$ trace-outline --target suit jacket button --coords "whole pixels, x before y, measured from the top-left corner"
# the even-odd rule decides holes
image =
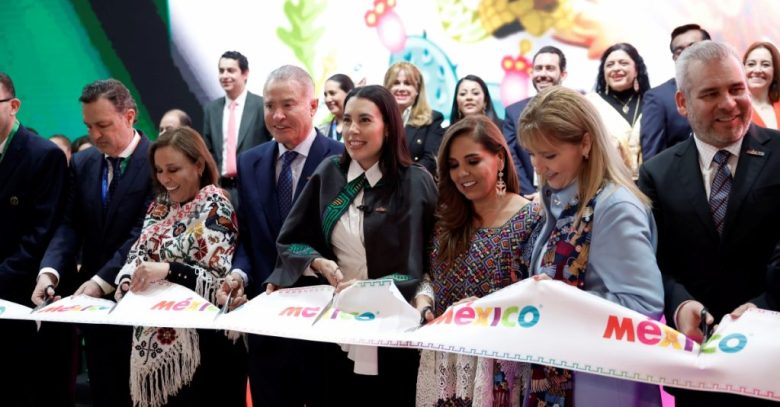
[[[418,139],[416,140],[417,144],[422,144],[422,139]]]

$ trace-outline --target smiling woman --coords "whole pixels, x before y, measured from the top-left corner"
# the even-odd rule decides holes
[[[747,82],[751,95],[751,102],[753,106],[753,122],[762,127],[777,129],[780,124],[780,88],[778,84],[780,77],[780,53],[772,43],[766,42],[757,42],[750,45],[744,55],[743,60],[747,77]]]
[[[159,198],[149,206],[140,236],[130,250],[125,264],[118,273],[116,298],[119,302],[127,290],[142,292],[158,281],[165,280],[186,286],[211,302],[216,303],[215,291],[229,270],[238,235],[236,217],[226,193],[217,186],[218,174],[215,163],[200,135],[189,127],[183,127],[164,132],[149,150],[154,171],[153,182]],[[189,405],[202,403],[235,406],[244,405],[242,396],[246,382],[246,354],[242,343],[232,343],[221,331],[148,327],[134,327],[131,361],[131,396],[136,405]],[[213,388],[225,389],[225,394],[215,399]],[[148,349],[156,349],[154,358],[146,357]]]

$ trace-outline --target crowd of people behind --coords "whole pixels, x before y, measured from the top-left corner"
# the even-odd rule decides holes
[[[313,121],[319,104],[309,72],[288,64],[271,71],[259,96],[248,91],[249,62],[240,52],[228,51],[218,61],[219,82],[226,94],[205,106],[202,133],[194,129],[187,113],[174,109],[163,115],[155,142],[134,127],[138,108],[126,86],[113,78],[86,84],[79,99],[89,138],[72,146],[62,134],[45,141],[15,119],[21,105],[9,75],[0,72],[0,284],[0,299],[39,306],[71,294],[120,300],[128,291],[141,292],[163,280],[188,287],[210,301],[235,308],[257,296],[284,288],[331,284],[339,292],[364,279],[392,279],[426,324],[449,307],[479,298],[524,279],[559,281],[669,324],[698,343],[707,339],[706,327],[728,315],[736,319],[753,307],[777,310],[780,295],[780,135],[779,51],[769,42],[753,43],[740,59],[728,45],[711,41],[707,31],[692,23],[673,30],[669,47],[676,66],[676,77],[653,89],[640,51],[627,42],[613,45],[603,53],[593,92],[584,95],[562,85],[567,75],[566,57],[560,49],[545,45],[533,58],[532,83],[538,94],[507,107],[505,120],[499,119],[484,80],[469,74],[457,82],[448,127],[442,127],[444,116],[430,107],[421,70],[406,61],[389,66],[382,85],[355,84],[347,75],[335,74],[324,83],[324,102],[332,117],[317,127]],[[660,406],[660,386],[551,367],[441,352],[345,345],[196,329],[59,324],[1,320],[0,350],[7,361],[0,375],[0,399],[4,405],[73,405],[76,358],[82,339],[94,406],[139,406],[244,405],[247,377],[254,406],[386,405],[391,406]],[[672,388],[678,405],[765,405],[768,400]]]

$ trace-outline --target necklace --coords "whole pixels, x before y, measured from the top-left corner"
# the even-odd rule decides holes
[[[622,109],[621,109],[624,114],[628,114],[629,110],[629,106],[635,95],[636,94],[632,94],[625,103],[622,101],[616,96],[612,94],[609,95],[619,104],[622,105]]]

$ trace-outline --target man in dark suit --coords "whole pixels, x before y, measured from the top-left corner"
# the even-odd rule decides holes
[[[529,155],[518,142],[516,127],[518,119],[531,99],[530,97],[506,107],[506,111],[502,131],[510,150],[517,172],[520,183],[521,193],[525,195],[530,195],[536,192],[534,181],[534,170]],[[551,86],[560,85],[567,75],[565,56],[561,50],[553,46],[544,46],[534,56],[533,62],[532,83],[537,92]]]
[[[272,139],[265,124],[263,110],[263,98],[250,92],[246,88],[249,72],[248,59],[238,51],[227,51],[221,57],[218,64],[220,84],[225,91],[225,95],[207,104],[204,113],[203,137],[210,152],[214,158],[221,175],[220,186],[229,192],[234,206],[238,207],[237,180],[237,158],[240,153]]]
[[[32,133],[19,123],[16,116],[22,102],[16,98],[15,89],[12,79],[6,73],[0,73],[0,225],[0,298],[24,305],[31,305],[28,294],[34,285],[39,262],[63,213],[67,187],[67,162],[64,154],[56,145]],[[36,328],[35,323],[28,321],[0,320],[0,348],[2,352],[3,367],[0,373],[0,405],[24,406],[33,405],[34,385],[39,377],[32,346]]]
[[[51,290],[50,286],[57,286],[58,294],[83,294],[94,297],[108,297],[115,289],[115,278],[131,246],[139,236],[145,212],[151,200],[151,174],[148,153],[150,142],[143,134],[133,128],[137,110],[135,102],[126,87],[116,79],[95,81],[84,88],[80,98],[83,116],[92,143],[96,148],[83,151],[73,156],[70,168],[71,188],[64,218],[58,228],[43,258],[37,284],[33,293],[33,302],[40,303]],[[131,327],[94,325],[80,327],[85,339],[87,363],[94,406],[131,406],[129,385],[131,340]],[[76,271],[75,260],[81,254],[81,267]]]
[[[642,115],[640,129],[640,139],[643,162],[648,160],[662,151],[689,138],[691,130],[688,120],[678,112],[675,100],[677,88],[675,79],[671,78],[666,82],[646,92],[643,98]],[[672,31],[670,45],[674,62],[686,48],[697,42],[710,39],[709,33],[696,24],[688,24],[676,28]]]
[[[265,120],[269,125],[275,141],[255,147],[240,156],[238,166],[238,190],[240,198],[239,218],[241,240],[233,260],[233,270],[222,287],[219,296],[223,303],[230,288],[240,298],[245,285],[249,298],[255,297],[264,291],[263,282],[272,272],[277,259],[276,240],[286,215],[280,189],[282,177],[290,176],[293,187],[287,202],[293,202],[300,194],[312,173],[325,158],[343,152],[343,144],[322,135],[313,125],[313,118],[318,106],[311,77],[301,68],[287,65],[274,70],[269,76],[264,87],[265,109]],[[250,379],[253,406],[290,406],[317,405],[315,386],[308,385],[317,374],[319,366],[316,362],[320,345],[313,342],[249,335]],[[300,281],[302,285],[319,283],[312,274],[311,281]],[[293,157],[286,166],[288,154]]]
[[[748,303],[763,308],[772,308],[767,299],[767,266],[780,236],[780,180],[780,132],[751,126],[751,104],[742,63],[737,55],[727,46],[710,41],[703,41],[693,45],[681,54],[677,62],[677,105],[681,114],[689,120],[695,136],[663,152],[640,167],[639,186],[651,199],[658,228],[657,261],[664,278],[666,321],[692,339],[701,341],[703,334],[699,328],[701,312],[707,306],[706,321],[709,325]],[[713,393],[675,390],[677,405],[761,405],[769,403],[764,400]]]

